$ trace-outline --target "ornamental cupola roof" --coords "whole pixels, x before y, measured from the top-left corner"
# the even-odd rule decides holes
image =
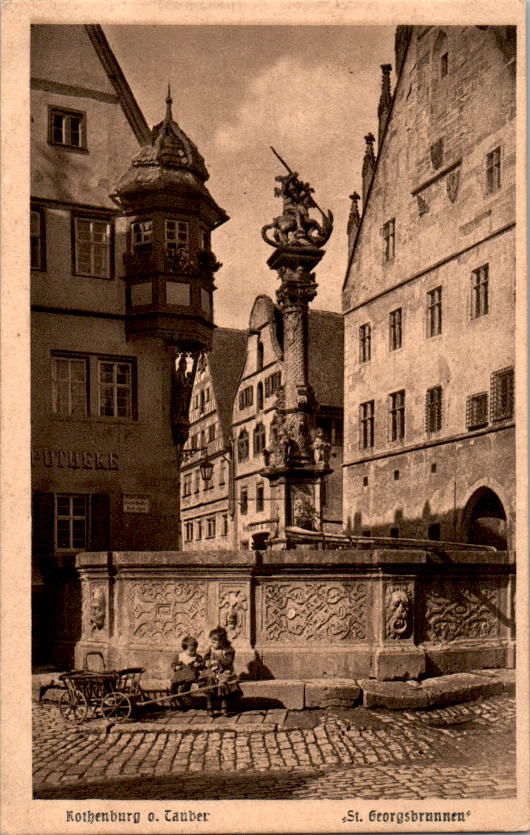
[[[196,146],[189,138],[172,116],[172,99],[169,85],[166,101],[166,112],[164,120],[153,127],[149,144],[143,146],[133,159],[132,167],[157,166],[164,168],[190,171],[198,177],[204,183],[209,177],[204,160]]]
[[[204,184],[209,177],[204,160],[196,146],[173,118],[171,93],[168,85],[165,119],[153,127],[149,142],[143,145],[133,158],[128,170],[121,178],[111,196],[117,204],[123,207],[139,193],[174,192],[176,188],[180,193],[199,193],[214,205],[216,205]]]

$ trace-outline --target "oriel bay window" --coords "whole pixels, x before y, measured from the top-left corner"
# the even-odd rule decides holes
[[[153,230],[152,219],[146,219],[144,220],[131,223],[131,237],[132,247],[135,252],[148,252],[152,250]]]
[[[169,257],[175,257],[178,251],[189,250],[189,223],[185,221],[166,219],[165,224],[165,242],[166,252]]]
[[[84,217],[74,217],[74,270],[76,274],[93,277],[106,278],[111,278],[111,225],[109,220]]]

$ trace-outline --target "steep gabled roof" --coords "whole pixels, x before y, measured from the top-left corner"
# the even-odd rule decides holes
[[[309,310],[309,381],[313,388],[318,402],[320,406],[343,408],[344,342],[344,320],[342,314],[329,311],[317,310]]]
[[[235,329],[218,327],[213,331],[212,347],[208,357],[208,364],[221,427],[225,443],[230,442],[231,434],[232,405],[243,368],[245,360],[247,336],[247,331]]]

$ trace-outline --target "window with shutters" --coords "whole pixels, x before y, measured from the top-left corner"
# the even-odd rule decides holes
[[[426,323],[426,334],[428,338],[438,335],[442,332],[442,287],[437,287],[427,292]]]
[[[280,388],[281,384],[281,372],[275,372],[267,377],[265,380],[265,396],[266,398],[271,396]]]
[[[511,367],[494,372],[491,376],[491,387],[490,408],[491,420],[498,421],[508,419],[513,417],[514,409],[514,369]]]
[[[237,448],[238,446],[238,460],[241,461],[248,459],[249,455],[249,438],[247,430],[243,430],[239,433]]]
[[[466,404],[466,428],[469,430],[477,429],[488,425],[488,392],[482,392],[467,397]]]
[[[391,351],[396,350],[402,347],[402,309],[399,308],[389,313],[389,348]]]
[[[389,441],[392,442],[403,440],[405,433],[405,390],[400,390],[389,395]]]
[[[55,499],[55,546],[57,551],[83,550],[88,546],[87,534],[88,519],[87,508],[87,495],[56,494]]]
[[[479,268],[472,271],[472,275],[471,279],[472,285],[472,289],[471,312],[472,318],[478,318],[485,315],[489,312],[489,265],[487,264]]]
[[[31,269],[38,270],[46,270],[46,264],[45,229],[45,215],[44,210],[36,209],[32,209],[30,215],[30,263]]]
[[[74,270],[76,274],[85,276],[103,278],[111,278],[111,222],[106,219],[86,217],[74,217]]]
[[[239,399],[239,408],[243,409],[247,408],[253,404],[253,387],[249,386],[240,392]]]
[[[427,390],[425,402],[425,428],[427,433],[435,433],[441,430],[442,426],[442,386],[437,386]]]
[[[362,363],[370,361],[371,357],[371,324],[365,323],[359,327],[359,361]]]
[[[82,111],[70,110],[65,110],[55,107],[49,107],[48,112],[49,116],[48,131],[48,142],[53,145],[61,146],[68,150],[82,151],[86,152],[87,148],[86,114]]]
[[[71,356],[52,356],[52,410],[54,414],[62,415],[83,416],[88,415],[88,391],[87,358]]]
[[[360,404],[359,411],[359,424],[360,430],[359,445],[361,450],[372,448],[374,445],[374,424],[375,402],[372,400]]]
[[[133,386],[133,368],[131,362],[98,360],[99,415],[109,417],[132,418]]]

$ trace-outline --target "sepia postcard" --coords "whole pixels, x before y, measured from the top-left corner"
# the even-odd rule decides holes
[[[317,833],[526,831],[530,825],[529,761],[527,493],[527,113],[525,5],[519,2],[292,0],[240,2],[6,0],[2,6],[1,407],[2,834],[15,835],[102,833]]]

